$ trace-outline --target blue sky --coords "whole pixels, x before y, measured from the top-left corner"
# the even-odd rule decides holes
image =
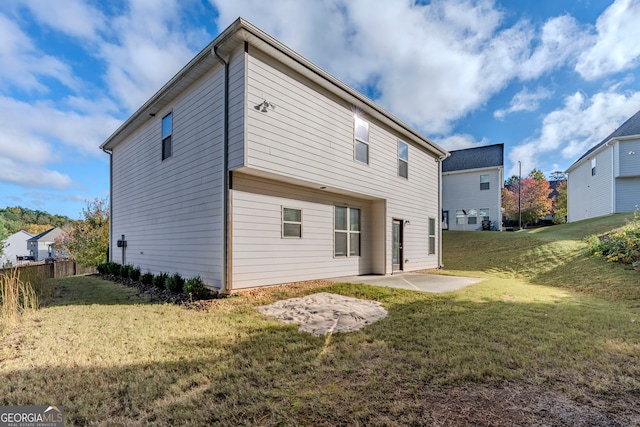
[[[108,156],[97,148],[126,119],[222,30],[240,15],[345,82],[364,93],[428,137],[450,150],[497,143],[505,143],[505,175],[515,174],[520,160],[524,174],[536,167],[547,174],[568,168],[577,158],[640,109],[640,0],[516,1],[449,0],[434,1],[359,0],[1,0],[0,5],[0,207],[16,205],[79,218],[87,199],[107,197],[109,190]]]

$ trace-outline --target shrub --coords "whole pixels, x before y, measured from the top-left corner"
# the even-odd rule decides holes
[[[140,279],[143,284],[148,285],[153,285],[154,275],[150,273],[145,273],[144,275],[143,273]]]
[[[165,284],[168,278],[169,277],[167,273],[162,273],[158,275],[153,277],[152,282],[153,285],[159,288],[163,289],[167,286]]]
[[[607,261],[633,265],[634,269],[640,267],[640,219],[636,213],[632,222],[618,230],[601,236],[591,236],[587,238],[588,250],[593,255],[599,255],[605,257]]]
[[[123,278],[129,278],[129,273],[132,267],[129,265],[121,265],[119,275]]]
[[[101,263],[96,266],[96,268],[99,274],[107,274],[108,264],[108,263],[104,262],[106,263]]]
[[[174,275],[169,277],[166,281],[165,284],[166,288],[172,292],[177,293],[179,293],[183,291],[184,284],[184,280],[179,273],[175,273]]]
[[[129,270],[129,276],[132,280],[137,281],[140,279],[141,273],[140,269],[137,267],[135,267],[131,266]]]
[[[112,262],[107,262],[106,265],[106,274],[116,275],[120,275],[120,266],[118,263]]]
[[[204,283],[198,275],[197,277],[188,279],[184,285],[184,293],[189,294],[192,299],[202,299],[207,298],[210,294],[209,290],[204,284]]]

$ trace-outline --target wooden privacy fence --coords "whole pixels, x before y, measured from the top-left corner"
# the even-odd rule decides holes
[[[12,268],[18,268],[20,271],[28,274],[33,273],[37,275],[41,275],[52,278],[59,278],[77,275],[97,273],[96,267],[79,267],[76,262],[72,260],[48,260],[43,262],[19,265]],[[0,274],[11,271],[10,267],[9,269],[0,269]]]

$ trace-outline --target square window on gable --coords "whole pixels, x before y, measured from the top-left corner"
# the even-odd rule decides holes
[[[368,164],[369,162],[369,123],[357,116],[354,116],[354,156],[356,160]]]
[[[172,156],[172,112],[162,118],[162,161]]]
[[[480,175],[480,190],[489,190],[490,188],[490,183],[489,176],[488,174],[486,175]]]

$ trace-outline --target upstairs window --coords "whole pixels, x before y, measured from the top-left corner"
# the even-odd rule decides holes
[[[282,238],[302,238],[302,210],[300,209],[283,207],[282,210]]]
[[[354,155],[356,160],[368,164],[369,162],[369,123],[357,116],[355,116],[354,119]]]
[[[172,156],[172,113],[168,113],[162,120],[162,161]]]
[[[408,178],[408,144],[398,139],[398,176]]]
[[[596,175],[596,160],[595,158],[591,160],[591,175],[594,176]]]
[[[489,176],[488,174],[486,175],[480,175],[480,190],[489,190],[490,188]]]
[[[339,206],[335,206],[334,219],[334,256],[339,257],[360,256],[360,236],[361,224],[360,209]]]

